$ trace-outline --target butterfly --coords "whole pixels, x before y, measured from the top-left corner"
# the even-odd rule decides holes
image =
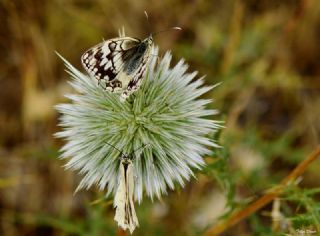
[[[119,172],[119,177],[118,184],[114,199],[114,206],[116,210],[114,219],[123,230],[129,229],[130,233],[132,233],[136,227],[140,226],[138,220],[135,210],[133,197],[134,195],[134,166],[133,168],[134,155],[133,154],[137,151],[145,148],[151,145],[145,144],[140,147],[129,154],[126,154],[114,146],[108,143],[105,143],[112,147],[116,150],[121,154]]]
[[[128,96],[139,88],[142,79],[144,78],[150,55],[151,48],[153,44],[153,38],[151,33],[150,36],[143,40],[130,37],[120,37],[107,40],[91,48],[84,53],[81,58],[82,65],[89,75],[97,79],[99,84],[107,90],[113,92],[121,92],[120,99],[121,101],[125,101]]]
[[[120,176],[119,183],[114,199],[114,206],[116,209],[116,211],[114,219],[123,230],[129,229],[131,234],[137,226],[138,228],[139,224],[138,219],[136,214],[134,205],[133,201],[134,189],[134,181],[133,164],[131,159],[126,156],[121,157],[120,170]]]

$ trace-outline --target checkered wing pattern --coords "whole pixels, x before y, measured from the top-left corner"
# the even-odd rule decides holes
[[[152,43],[152,38],[150,37],[142,41],[138,39],[129,37],[119,37],[121,38],[116,38],[105,41],[91,48],[84,53],[81,58],[82,63],[89,75],[97,79],[99,84],[108,91],[115,92],[122,92],[120,99],[123,101],[133,92],[137,90],[140,84],[141,80],[144,76],[149,58],[150,47]]]

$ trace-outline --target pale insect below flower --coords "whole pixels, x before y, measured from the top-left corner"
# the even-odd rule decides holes
[[[135,228],[139,226],[139,223],[136,214],[133,201],[134,185],[134,179],[132,163],[131,159],[122,159],[120,166],[120,178],[119,185],[114,198],[114,204],[116,211],[114,219],[123,230],[129,229],[131,234]]]
[[[136,150],[135,150],[129,155],[125,154],[120,150],[113,146],[108,144],[120,152],[121,156],[120,169],[119,181],[118,185],[114,199],[114,206],[116,209],[115,217],[114,218],[118,225],[125,230],[128,228],[131,234],[135,228],[139,226],[139,223],[137,218],[133,201],[134,187],[134,173],[132,161],[133,154],[138,150],[146,148],[148,144],[144,145]]]

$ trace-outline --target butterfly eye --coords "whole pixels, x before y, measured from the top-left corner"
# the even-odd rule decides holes
[[[111,51],[114,51],[116,48],[117,44],[115,42],[111,42],[108,46]]]

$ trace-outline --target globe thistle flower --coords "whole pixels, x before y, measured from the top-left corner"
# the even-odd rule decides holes
[[[184,187],[185,181],[189,181],[194,169],[201,169],[205,163],[202,157],[210,153],[210,148],[218,146],[214,141],[208,138],[208,134],[212,133],[221,127],[220,122],[208,118],[218,112],[214,110],[206,109],[206,105],[212,100],[198,98],[215,86],[203,86],[203,78],[195,79],[197,72],[186,73],[188,67],[182,59],[175,67],[170,68],[171,55],[168,51],[158,64],[156,57],[152,57],[140,89],[130,96],[125,102],[121,102],[118,94],[109,92],[100,87],[95,79],[86,76],[62,58],[72,79],[70,83],[77,93],[66,95],[73,102],[58,105],[57,110],[61,113],[60,124],[63,130],[55,135],[65,139],[66,143],[62,148],[61,158],[68,160],[66,167],[78,171],[84,176],[77,189],[87,189],[95,184],[102,190],[107,189],[107,194],[117,194],[123,187],[123,178],[129,178],[132,183],[128,191],[132,193],[132,200],[141,203],[144,193],[152,199],[167,193],[167,188],[174,189],[176,183]],[[120,221],[118,211],[115,218],[121,228],[129,229],[131,233],[138,224],[138,220],[130,226]],[[130,167],[130,173],[123,173],[124,163]],[[115,205],[119,208],[119,197],[116,196]],[[157,48],[152,48],[152,55],[157,55]],[[135,215],[133,206],[134,215],[131,220],[135,221]],[[141,148],[144,144],[148,144],[146,148]]]

